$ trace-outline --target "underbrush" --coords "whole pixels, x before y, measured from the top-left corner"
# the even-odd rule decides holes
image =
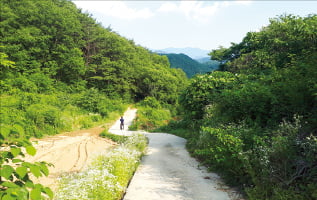
[[[244,123],[213,126],[204,123],[198,130],[185,128],[185,121],[173,121],[169,126],[163,127],[164,131],[188,138],[187,147],[190,153],[199,160],[211,170],[220,174],[226,181],[229,185],[240,186],[244,191],[247,198],[251,200],[289,200],[293,199],[304,200],[312,200],[317,199],[317,137],[312,134],[308,134],[303,131],[299,117],[294,117],[292,122],[285,121],[275,128],[261,128],[257,126],[251,126]]]
[[[147,140],[145,136],[141,134],[135,134],[127,138],[123,136],[115,137],[120,141],[126,141],[110,152],[96,157],[90,166],[84,171],[79,173],[63,176],[60,181],[60,186],[55,198],[57,200],[75,200],[79,199],[84,200],[88,199],[101,200],[117,200],[122,199],[129,182],[138,166],[141,158],[147,146]],[[106,134],[106,137],[112,137],[111,134]],[[117,138],[122,137],[121,140]]]
[[[171,113],[169,109],[163,107],[155,98],[151,97],[147,97],[136,105],[138,109],[136,118],[134,119],[132,125],[128,127],[131,130],[141,130],[152,131],[162,126],[167,125],[169,121],[172,117],[171,118]]]
[[[180,120],[180,119],[175,118],[172,120],[170,120],[168,124],[157,128],[157,129],[154,130],[154,132],[159,132],[170,133],[175,135],[186,139],[190,139],[193,133],[193,131],[186,127],[186,123],[184,120]]]
[[[97,90],[92,89],[79,93],[67,93],[59,92],[48,94],[33,93],[18,91],[5,94],[1,94],[0,98],[1,104],[1,110],[0,114],[1,122],[1,130],[4,129],[12,134],[22,134],[15,130],[24,130],[24,138],[37,137],[39,138],[45,135],[53,135],[65,131],[69,131],[88,128],[99,125],[109,119],[115,113],[123,113],[127,106],[119,100],[112,100],[102,95]]]

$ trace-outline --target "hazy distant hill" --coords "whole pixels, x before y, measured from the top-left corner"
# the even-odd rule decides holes
[[[155,50],[153,51],[162,54],[173,54],[171,53],[178,54],[185,54],[192,58],[193,59],[198,59],[208,57],[208,54],[210,51],[197,48],[194,48],[189,47],[185,48],[167,48],[159,50]]]
[[[211,60],[210,61],[210,57],[202,57],[204,58],[194,59],[200,63],[212,62],[216,62],[217,64],[217,61]]]
[[[184,54],[173,54],[175,53],[166,54],[160,53],[160,55],[166,55],[168,58],[172,68],[179,68],[183,69],[183,70],[189,78],[195,75],[196,74],[203,74],[207,72],[214,71],[212,70],[218,69],[219,65],[220,64],[216,61],[207,60],[209,61],[202,63],[201,63]]]

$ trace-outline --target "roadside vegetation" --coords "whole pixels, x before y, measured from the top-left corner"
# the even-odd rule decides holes
[[[113,140],[114,136],[119,141],[125,141],[111,151],[99,156],[95,158],[91,165],[85,170],[81,172],[63,176],[60,181],[60,186],[55,198],[57,200],[79,200],[77,199],[86,200],[90,199],[101,200],[99,199],[108,200],[121,200],[130,181],[139,164],[141,158],[147,146],[147,139],[144,135],[136,133],[129,137],[114,135],[107,133],[106,136]]]
[[[139,130],[152,131],[160,127],[168,124],[172,117],[173,111],[176,112],[174,111],[176,110],[169,106],[164,105],[162,106],[160,102],[154,98],[152,97],[148,97],[136,104],[136,106],[138,109],[136,118],[134,119],[132,125],[128,127],[131,130]]]
[[[180,104],[182,108],[182,119],[171,121],[166,127],[161,127],[159,131],[170,132],[179,135],[188,139],[187,147],[191,154],[197,158],[212,170],[218,172],[229,184],[241,187],[248,199],[253,200],[313,200],[317,198],[317,67],[317,15],[311,15],[303,18],[290,15],[271,19],[270,24],[258,32],[249,32],[241,43],[235,44],[228,48],[221,48],[210,53],[213,58],[222,62],[222,71],[218,71],[204,75],[199,75],[191,79],[189,85],[181,95]]]

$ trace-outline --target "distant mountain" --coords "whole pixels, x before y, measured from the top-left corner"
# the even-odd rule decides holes
[[[201,57],[203,58],[196,59],[194,59],[200,63],[205,63],[213,61],[216,62],[218,61],[210,60],[210,57]]]
[[[153,51],[157,53],[170,54],[172,53],[177,54],[185,54],[192,58],[193,59],[198,59],[206,57],[208,57],[208,53],[210,53],[210,51],[197,48],[194,48],[189,47],[185,48],[167,48],[159,50],[155,50]]]
[[[186,73],[187,77],[191,78],[193,76],[196,74],[202,74],[213,71],[213,70],[218,69],[219,65],[220,64],[216,61],[211,61],[209,60],[208,62],[200,63],[199,62],[184,54],[173,54],[175,53],[166,54],[160,53],[160,55],[165,55],[168,57],[170,64],[172,68],[180,68]]]

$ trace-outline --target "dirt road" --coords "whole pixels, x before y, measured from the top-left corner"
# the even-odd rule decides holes
[[[186,140],[173,135],[162,133],[149,133],[145,135],[149,138],[149,146],[147,155],[143,158],[142,162],[132,180],[125,195],[124,200],[160,200],[164,199],[173,200],[227,200],[231,199],[226,191],[230,188],[222,186],[218,176],[213,173],[207,173],[194,159],[190,157],[188,153],[185,149]]]
[[[123,135],[127,136],[131,135],[134,131],[129,131],[128,128],[132,123],[134,118],[136,117],[136,114],[137,110],[135,109],[128,108],[126,112],[125,112],[123,117],[124,119],[124,130],[120,130],[120,123],[119,119],[117,120],[116,121],[108,131],[111,133],[119,135]]]
[[[228,200],[233,199],[234,191],[223,185],[217,175],[213,173],[208,173],[203,167],[199,167],[199,163],[195,159],[191,158],[185,148],[186,140],[176,136],[164,133],[144,133],[149,139],[149,145],[147,153],[144,157],[127,190],[124,200]],[[124,118],[126,123],[125,130],[121,131],[119,128],[119,121],[108,131],[116,134],[125,135],[129,135],[134,132],[127,131],[128,126],[132,121],[136,114],[136,110],[130,109],[125,113]]]

